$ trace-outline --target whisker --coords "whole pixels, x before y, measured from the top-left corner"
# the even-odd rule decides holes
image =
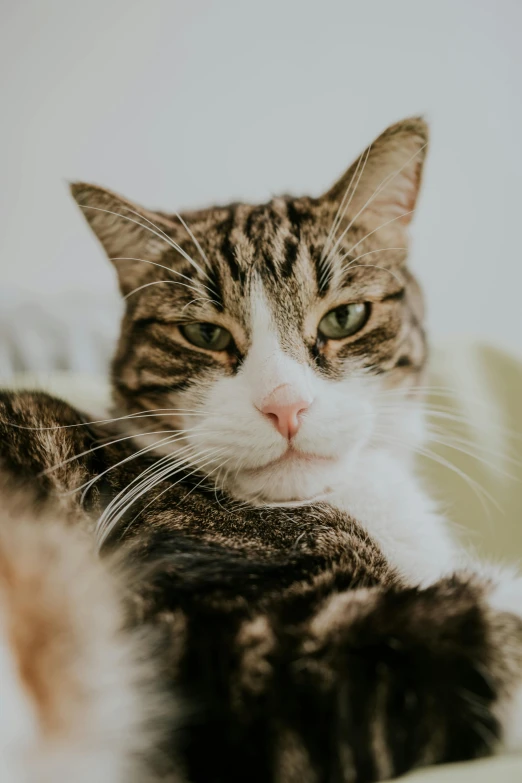
[[[423,386],[411,386],[406,389],[389,389],[378,392],[377,397],[392,397],[397,396],[403,399],[404,403],[408,402],[408,394],[412,392],[416,392],[435,397],[448,398],[451,400],[455,398],[460,402],[465,402],[468,407],[472,405],[485,411],[491,409],[491,405],[487,401],[462,393],[451,387]],[[481,426],[502,432],[507,436],[517,440],[522,438],[522,433],[508,428],[504,428],[498,425],[488,422],[482,421]],[[430,409],[452,412],[452,408],[447,406],[437,405],[430,402],[428,406],[423,400],[422,404],[425,411]],[[454,414],[466,416],[466,420],[469,426],[477,426],[478,422],[471,416],[467,417],[468,416],[461,411]]]
[[[102,448],[106,448],[121,442],[137,437],[142,437],[145,435],[162,434],[166,433],[175,434],[176,430],[169,429],[144,433],[135,433],[130,435],[124,436],[109,442],[90,447],[90,448],[63,461],[50,467],[46,468],[41,472],[41,476],[46,475],[78,459]]]
[[[98,521],[96,534],[100,548],[119,521],[127,512],[130,507],[141,497],[158,483],[163,480],[170,477],[183,470],[187,467],[191,467],[194,461],[210,451],[214,458],[215,454],[224,450],[224,449],[205,449],[190,458],[189,464],[186,460],[179,460],[173,464],[155,474],[149,479],[142,483],[143,486],[138,485],[131,493],[126,493],[120,499],[119,495],[108,505]]]
[[[170,236],[153,221],[148,218],[141,213],[131,208],[127,205],[125,205],[125,209],[130,213],[135,215],[146,222],[162,235],[160,236],[169,244],[173,246],[177,244]],[[126,216],[119,215],[124,218]],[[143,226],[141,227],[147,228],[147,226]]]
[[[342,214],[336,223],[334,233],[333,231],[334,236],[354,196],[365,168],[371,149],[371,144],[367,149],[361,171],[358,177],[347,203],[344,207]],[[321,278],[321,284],[324,284],[326,278],[324,276],[331,268],[331,258],[328,250],[328,252],[325,257],[321,256],[321,266],[324,267],[323,274]],[[362,156],[361,155],[355,172],[351,179],[346,193],[341,203],[342,205],[350,187],[357,173]],[[325,250],[323,247],[323,254]],[[328,240],[330,237],[329,233]]]
[[[408,215],[413,214],[415,210],[410,210],[395,217],[383,223],[376,228],[369,232],[364,236],[357,242],[347,251],[346,251],[349,256],[356,247],[357,247],[365,240],[381,229],[392,223],[397,221]]]
[[[108,510],[109,506],[118,506],[121,500],[130,497],[147,482],[162,473],[164,466],[169,465],[168,471],[171,465],[176,462],[182,463],[183,455],[189,453],[194,446],[190,443],[175,451],[160,458],[143,470],[122,489],[117,494],[111,501],[104,513]]]
[[[196,435],[203,436],[214,433],[211,431],[205,431],[195,432],[182,431],[173,433],[172,437],[167,437],[145,447],[133,453],[122,460],[109,467],[88,481],[72,490],[68,491],[65,495],[72,494],[82,489],[84,490],[81,497],[82,503],[88,491],[98,480],[111,471],[130,461],[154,450],[160,446],[171,444],[175,444],[187,440]],[[178,454],[185,449],[181,449],[174,452]],[[163,458],[172,456],[170,453]],[[192,445],[190,445],[184,448],[192,448]],[[188,434],[181,434],[184,432]]]
[[[132,214],[134,214],[154,226],[153,228],[120,213],[102,208],[83,204],[78,204],[81,208],[88,209],[114,215],[137,225],[153,234],[159,238],[182,255],[199,273],[209,279],[207,273],[190,257],[186,251],[182,248],[170,237],[153,223],[138,212],[127,207],[125,208]]]
[[[182,278],[192,284],[197,283],[197,285],[208,291],[212,296],[213,291],[201,281],[196,278],[192,278],[170,267],[151,260],[135,257],[110,257],[109,261],[136,261],[152,265],[165,270],[171,274],[176,275]],[[195,293],[201,293],[196,288]]]
[[[143,510],[152,504],[160,497],[168,491],[172,489],[180,483],[181,481],[197,472],[207,465],[212,463],[217,455],[213,454],[210,458],[201,465],[198,465],[193,471],[167,487],[145,506]],[[198,488],[215,472],[220,469],[232,459],[232,456],[230,458],[206,475],[184,495],[182,501],[184,502],[188,496]],[[218,451],[222,452],[225,449],[221,449]]]
[[[380,438],[387,441],[392,445],[398,445],[408,448],[415,453],[425,457],[453,472],[465,481],[475,493],[485,512],[490,516],[489,510],[484,501],[486,497],[497,509],[500,513],[504,513],[502,509],[492,495],[484,489],[481,485],[462,470],[449,461],[439,455],[432,452],[427,448],[423,448],[418,446],[412,446],[403,442],[399,439],[390,437],[385,433],[379,433]]]
[[[176,280],[162,280],[158,281],[153,281],[142,285],[134,289],[124,296],[123,299],[125,300],[129,298],[140,291],[145,289],[151,286],[162,284],[170,284],[184,287],[191,290],[195,293],[202,293],[193,286],[186,284]],[[215,302],[212,300],[207,297],[200,297],[210,302]]]
[[[183,313],[187,307],[199,301],[203,301],[210,302],[214,304],[218,307],[219,307],[219,303],[217,301],[208,299],[207,297],[200,297],[195,299],[194,299],[189,302],[181,309],[181,313]]]
[[[178,481],[171,484],[163,490],[150,501],[142,508],[139,511],[129,522],[124,529],[123,536],[134,523],[145,511],[149,507],[168,491],[172,489],[179,484],[181,480],[191,476],[207,464],[209,462],[205,462],[202,466],[197,467],[194,471],[184,476]],[[193,490],[198,488],[207,478],[205,475],[202,480],[185,495],[182,500],[184,501]],[[208,475],[212,475],[213,471]]]
[[[331,228],[327,236],[320,259],[320,263],[322,264],[325,258],[328,249],[344,215],[346,210],[345,207],[346,200],[348,199],[351,188],[356,176],[357,176],[363,158],[365,153],[364,152],[359,156],[355,169],[334,217]]]
[[[382,191],[427,147],[427,141],[397,170],[391,174],[386,176],[378,186],[374,192],[365,203],[353,218],[338,238],[332,249],[331,253],[334,253],[342,240],[358,218]],[[404,214],[411,214],[414,210],[413,210]]]
[[[519,481],[519,478],[501,469],[493,463],[465,447],[466,442],[460,446],[458,441],[453,441],[443,438],[436,432],[430,432],[430,440],[431,442],[454,450],[464,454],[477,461],[483,464],[498,474],[515,481]],[[514,464],[520,464],[516,460]]]
[[[210,279],[208,275],[181,246],[155,223],[139,212],[127,206],[124,207],[128,212],[139,217],[140,221],[142,220],[149,224],[149,227],[140,222],[134,220],[125,215],[108,210],[96,207],[84,205],[79,205],[81,207],[109,213],[134,223],[154,234],[165,241],[169,245],[183,256],[197,271],[208,279]]]
[[[180,214],[176,212],[174,213],[185,229],[189,235],[201,256],[204,262],[211,268],[211,265],[207,257],[195,235],[186,222]]]
[[[192,448],[191,443],[181,449],[177,450],[175,454],[173,453],[164,456],[158,459],[151,465],[146,468],[142,471],[123,488],[117,494],[111,501],[106,508],[103,513],[107,513],[110,507],[114,505],[118,505],[120,499],[126,496],[130,497],[138,486],[142,486],[146,476],[152,474],[156,475],[160,467],[175,460],[179,460],[180,456],[188,451]]]
[[[156,463],[145,470],[126,487],[122,489],[105,510],[103,515],[108,516],[112,513],[112,507],[118,507],[136,493],[147,483],[163,477],[169,474],[173,466],[183,465],[186,460],[185,458],[181,458],[184,453],[188,452],[193,448],[191,443],[190,444],[156,461]],[[191,455],[189,459],[192,459],[213,450],[214,447],[207,447],[195,455]],[[152,473],[151,478],[140,482],[141,476]],[[158,470],[159,466],[167,464],[166,469]]]
[[[510,429],[502,427],[494,423],[481,420],[479,421],[474,417],[469,416],[464,413],[455,413],[452,408],[447,406],[433,406],[427,407],[423,403],[421,408],[423,415],[448,421],[479,432],[486,431],[499,434],[508,439],[513,439],[518,440],[521,436],[521,434]],[[404,413],[405,407],[385,405],[386,406],[379,405],[379,411],[387,413]],[[403,405],[407,405],[406,399]]]
[[[49,431],[74,428],[99,424],[106,424],[126,420],[133,420],[145,418],[152,418],[160,415],[165,416],[181,413],[185,416],[208,416],[208,412],[193,409],[175,408],[160,408],[156,409],[149,409],[117,417],[97,420],[92,420],[68,425],[38,426],[34,427],[7,422],[9,426],[19,429],[31,431]],[[221,418],[227,418],[226,414],[222,414]],[[228,418],[236,418],[229,414]]]
[[[406,251],[409,249],[406,247],[385,247],[367,251],[357,256],[348,263],[344,269],[348,268],[357,261],[369,255],[382,252],[397,251]],[[338,259],[338,263],[343,263],[346,258],[351,254],[346,253]],[[365,265],[358,265],[361,266],[367,266]]]
[[[353,262],[351,262],[344,268],[346,269],[353,266],[354,268],[361,267],[366,269],[371,268],[378,269],[386,272],[392,276],[403,287],[404,281],[399,278],[398,275],[391,270],[380,266],[368,264],[362,264],[364,265],[357,264],[353,265]]]
[[[163,464],[170,459],[171,455],[165,455],[143,470],[125,487],[128,488],[148,474],[153,472],[162,464]],[[104,473],[116,468],[128,460],[122,460],[122,461],[112,466],[106,471]],[[183,453],[187,451],[191,448],[190,444],[181,449],[177,453]],[[129,459],[136,457],[142,456],[144,452],[144,449],[132,456]],[[100,474],[92,480],[92,484],[100,478],[104,474]],[[90,482],[82,494],[82,501],[87,491],[91,482]]]
[[[210,280],[209,276],[206,272],[180,245],[161,229],[152,221],[147,218],[140,213],[127,207],[128,210],[142,219],[146,221],[161,233],[166,240],[198,271],[208,279]],[[191,231],[181,217],[176,213],[174,213],[180,220],[195,243],[197,248],[201,251],[200,247]]]
[[[442,426],[433,425],[429,425],[428,429],[429,435],[442,436],[446,436],[454,443],[469,448],[474,448],[478,452],[509,463],[516,467],[522,467],[522,461],[504,452],[489,448],[478,442],[448,432],[448,430]],[[520,479],[515,476],[508,476],[518,481]]]
[[[408,387],[407,391],[415,390],[416,391],[424,391],[428,393],[437,393],[437,396],[451,395],[452,396],[460,396],[459,392],[455,387],[436,385],[416,385],[414,386]],[[401,389],[385,389],[378,393],[381,395],[405,394],[405,391]],[[481,405],[485,405],[484,401],[479,401]]]

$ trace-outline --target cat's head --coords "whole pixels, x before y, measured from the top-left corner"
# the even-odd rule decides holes
[[[386,129],[327,193],[317,198],[284,196],[256,206],[241,203],[176,214],[148,211],[101,188],[84,184],[72,185],[73,194],[117,270],[126,309],[113,370],[115,398],[120,412],[136,414],[131,423],[150,434],[162,454],[176,453],[180,461],[217,482],[236,497],[264,503],[303,501],[325,494],[344,477],[361,453],[380,448],[399,449],[416,429],[414,395],[406,391],[417,384],[425,359],[421,295],[406,265],[409,224],[416,202],[427,144],[427,128],[423,120],[414,117]],[[166,459],[165,471],[174,473],[180,463]]]

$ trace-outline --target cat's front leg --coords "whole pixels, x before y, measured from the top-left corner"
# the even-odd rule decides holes
[[[201,755],[202,742],[215,742],[212,763],[215,780],[238,780],[237,770],[252,770],[251,780],[311,783],[320,780],[366,783],[392,778],[421,766],[473,759],[521,746],[522,618],[511,611],[510,602],[520,590],[518,580],[510,583],[463,572],[425,588],[393,586],[326,592],[323,579],[314,587],[295,589],[265,612],[240,619],[226,611],[218,617],[211,611],[193,613],[188,640],[193,679],[189,688],[198,704],[212,704],[211,719],[196,726],[188,748],[188,766],[194,780],[208,780],[208,760]],[[226,703],[213,701],[215,693],[226,694]]]

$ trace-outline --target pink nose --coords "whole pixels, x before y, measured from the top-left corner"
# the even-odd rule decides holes
[[[288,383],[277,388],[265,399],[261,408],[261,412],[272,422],[281,435],[287,439],[291,439],[298,431],[300,424],[299,415],[306,411],[309,407],[310,403],[303,399],[296,399],[292,388]]]

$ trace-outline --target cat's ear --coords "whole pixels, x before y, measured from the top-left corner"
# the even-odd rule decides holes
[[[174,226],[167,218],[145,209],[103,188],[90,184],[75,182],[70,185],[71,192],[90,226],[117,270],[121,291],[127,293],[138,285],[146,276],[151,263],[158,263],[167,249],[168,243],[162,232],[171,233]]]
[[[410,222],[416,204],[428,142],[428,126],[421,117],[406,119],[389,127],[372,143],[322,198],[346,209],[346,218],[354,222],[360,222],[372,229],[389,222],[395,223],[404,228]]]

